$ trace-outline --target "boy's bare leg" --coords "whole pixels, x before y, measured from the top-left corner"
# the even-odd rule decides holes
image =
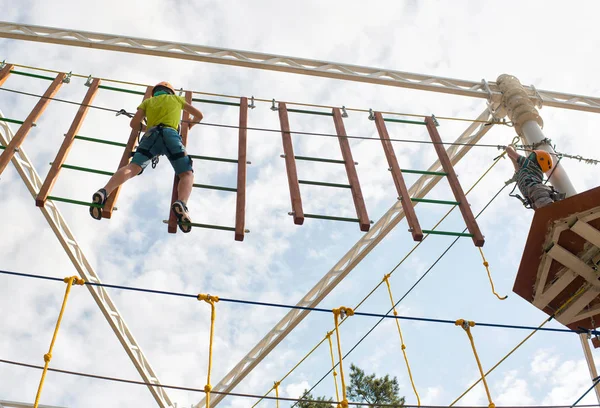
[[[142,168],[138,165],[134,163],[129,163],[129,164],[121,168],[113,175],[104,188],[107,192],[107,196],[111,194],[116,188],[123,184],[130,179],[136,176],[141,172]]]
[[[183,201],[187,205],[193,186],[194,176],[192,171],[187,171],[178,175],[179,181],[177,190],[178,196],[178,200]]]

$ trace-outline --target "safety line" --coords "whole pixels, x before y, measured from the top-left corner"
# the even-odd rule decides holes
[[[249,305],[270,307],[327,313],[331,313],[331,309],[302,306],[268,302],[263,302],[247,300],[219,297],[220,302],[244,304]],[[156,290],[143,288],[85,281],[86,285],[125,290],[190,298],[197,299],[198,295],[178,292]],[[354,312],[356,316],[385,318],[434,323],[449,324],[454,325],[456,320],[407,316],[401,315],[396,316],[387,314],[364,312]],[[525,330],[531,330],[536,327],[517,325],[513,325],[494,323],[478,323],[478,325],[484,327]],[[44,279],[58,281],[62,281],[61,278],[50,277],[32,274],[0,270],[0,274],[4,274],[23,277]],[[567,333],[577,333],[575,334],[587,333],[595,335],[600,335],[600,331],[592,330],[577,330],[554,328],[546,328],[545,331]]]
[[[600,376],[593,379],[594,383],[593,384],[588,390],[584,392],[584,394],[575,401],[571,406],[571,408],[575,407],[590,391],[600,383]]]
[[[108,381],[137,385],[152,386],[152,387],[194,392],[204,393],[204,389],[171,385],[150,383],[134,380],[125,379],[116,377],[104,376],[74,371],[53,368],[49,368],[48,371],[69,375]],[[570,408],[570,405],[521,405],[519,406],[500,406],[496,408]],[[9,360],[4,359],[0,359],[0,363],[18,366],[33,369],[43,369],[42,366]],[[261,398],[260,395],[240,393],[212,391],[215,394],[248,398]],[[323,401],[301,399],[297,398],[279,397],[281,401],[316,403],[322,404]],[[373,404],[361,402],[349,402],[349,405],[369,407]],[[420,408],[447,408],[447,406],[433,405],[422,405]],[[378,407],[398,408],[398,405],[378,403]],[[600,404],[590,404],[586,405],[578,405],[582,408],[589,408],[600,407]],[[403,407],[408,408],[419,408],[416,405],[404,404]],[[487,406],[467,406],[461,408],[487,408]],[[262,397],[263,399],[276,400],[276,397]]]
[[[283,102],[289,105],[311,107],[330,109],[336,108],[337,106],[324,105],[285,101],[277,101],[279,102]],[[109,82],[127,85],[137,86],[146,88],[151,85],[144,84],[98,77],[93,77],[105,82]],[[234,99],[240,99],[241,96],[232,95],[199,91],[189,91],[194,94],[205,95]],[[470,122],[478,122],[485,123],[485,121],[475,119],[441,116],[437,119]],[[427,115],[386,111],[379,111],[383,114],[388,114],[400,116],[417,117],[426,117]],[[16,67],[53,73],[61,73],[59,71],[17,64],[11,64]],[[356,112],[369,113],[370,109],[354,108],[344,108],[348,111],[352,111]],[[254,101],[265,103],[272,103],[274,99],[256,98],[252,97],[253,102]],[[70,73],[72,77],[84,78],[86,79],[91,77],[91,75],[86,75]],[[177,92],[186,92],[186,90],[181,89]]]
[[[437,142],[422,140],[401,139],[393,138],[384,139],[394,142],[431,145],[438,144],[452,146],[464,146],[492,148],[499,150],[506,148],[506,145],[481,144],[454,142]],[[84,104],[77,102],[54,97],[48,97],[23,91],[5,88],[0,88],[0,91],[5,91],[33,97],[44,98],[64,103],[92,108],[115,113],[121,112],[119,110],[88,104]],[[203,122],[195,123],[204,126],[246,130],[276,133],[281,133],[280,129],[265,128],[257,127],[241,127],[238,125],[231,125]],[[554,151],[554,153],[548,153],[557,157],[568,158],[584,162],[586,164],[599,164],[600,160],[596,159],[584,158],[579,155],[573,155]],[[290,131],[291,134],[320,137],[339,138],[337,134],[314,132]],[[348,139],[380,141],[383,139],[375,137],[347,135]],[[530,150],[532,145],[516,145],[517,150]]]

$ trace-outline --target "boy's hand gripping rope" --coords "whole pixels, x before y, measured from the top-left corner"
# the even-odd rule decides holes
[[[215,303],[219,301],[219,296],[212,296],[208,294],[199,294],[196,298],[200,301],[204,301],[210,304],[211,308],[211,325],[210,330],[209,353],[208,370],[207,379],[207,383],[204,388],[206,395],[206,408],[210,408],[210,393],[212,389],[210,382],[212,364],[213,346],[214,328],[216,313]]]
[[[494,284],[492,279],[488,261],[486,259],[481,247],[478,248],[482,258],[483,264],[486,269],[489,280],[490,281],[491,289],[493,293],[499,300],[503,300],[507,299],[507,295],[501,297],[495,290]]]
[[[53,348],[55,343],[65,309],[72,285],[76,284],[78,285],[82,285],[86,282],[84,280],[75,276],[64,278],[64,281],[67,285],[64,297],[57,321],[51,342],[48,353],[44,354],[44,362],[45,362],[40,382],[35,399],[34,408],[38,408],[39,402],[41,396],[41,392],[44,384],[50,361],[51,361]]]
[[[417,391],[412,374],[406,351],[406,346],[404,342],[402,331],[400,327],[399,319],[395,319],[400,339],[401,347],[402,351],[413,390],[417,399],[418,406],[422,405],[421,404],[420,397]],[[383,281],[386,283],[390,300],[392,305],[394,317],[398,315],[393,297],[389,280],[391,273],[384,275]]]
[[[461,326],[467,334],[475,357],[481,376],[485,389],[489,403],[489,408],[495,408],[495,405],[492,400],[487,382],[481,364],[477,351],[475,346],[473,337],[471,333],[470,328],[475,326],[477,324],[473,321],[468,321],[464,319],[460,319],[455,322],[456,326]]]
[[[344,408],[348,408],[348,401],[346,395],[346,388],[343,367],[343,355],[341,349],[340,337],[339,332],[339,325],[340,315],[342,318],[348,317],[354,315],[354,311],[352,308],[341,306],[342,307],[332,309],[334,316],[335,330],[337,343],[340,371],[343,399],[340,403],[338,399],[338,407]]]

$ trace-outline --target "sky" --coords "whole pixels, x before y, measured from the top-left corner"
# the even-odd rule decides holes
[[[476,81],[492,81],[506,72],[539,89],[594,96],[599,94],[596,18],[600,5],[592,1],[580,1],[577,7],[566,7],[564,2],[506,1],[342,1],[139,1],[117,2],[1,0],[2,20],[326,60]],[[249,131],[246,227],[251,231],[243,243],[233,241],[233,233],[195,228],[191,234],[168,234],[162,221],[168,214],[173,176],[166,159],[123,187],[112,220],[91,220],[86,207],[60,203],[61,211],[94,269],[105,283],[187,293],[208,293],[227,298],[294,304],[363,236],[356,224],[309,220],[297,227],[287,213],[291,210],[280,136],[276,133]],[[476,118],[486,107],[485,100],[437,93],[164,58],[12,40],[0,39],[0,61],[145,84],[168,80],[176,87],[213,93],[416,114]],[[469,238],[460,240],[399,305],[399,315],[533,326],[539,325],[547,316],[511,291],[533,214],[503,192],[477,220],[487,240],[484,248],[498,292],[509,296],[501,302],[492,293],[479,253]],[[210,311],[207,304],[184,298],[112,290],[108,291],[163,384],[202,388],[206,384]],[[538,333],[488,377],[495,405],[572,404],[591,384],[577,334]],[[77,273],[11,164],[0,177],[0,269],[63,278]],[[423,404],[448,405],[479,377],[467,335],[452,325],[401,321],[413,376]],[[43,365],[64,293],[64,284],[0,275],[0,358]],[[141,379],[86,288],[73,287],[50,367],[137,380]],[[213,387],[288,312],[284,309],[217,303],[212,379]],[[156,407],[148,388],[51,373],[46,378],[41,403],[65,407]],[[355,306],[415,246],[403,220],[321,303],[319,307]],[[263,395],[334,327],[331,313],[311,313],[234,391]],[[396,375],[407,403],[415,404],[394,322],[386,319],[346,359],[371,373]],[[351,144],[369,216],[375,222],[396,203],[396,194],[380,142],[354,139]],[[599,159],[598,114],[543,107],[544,131],[561,152]],[[44,179],[78,107],[52,102],[22,146]],[[427,239],[393,274],[390,280],[395,300],[404,295],[453,240],[437,236]],[[231,193],[195,189],[188,205],[194,222],[232,226],[236,199]],[[352,217],[356,214],[349,191],[304,185],[301,189],[305,212]],[[189,133],[189,153],[234,158],[238,151],[236,130],[199,126]],[[326,343],[305,360],[280,386],[281,396],[296,397],[317,382],[332,365]],[[529,332],[474,327],[473,334],[484,369],[490,368]],[[0,364],[0,399],[33,403],[41,371]],[[66,163],[115,172],[121,153],[119,148],[76,142]],[[124,142],[129,134],[128,119],[92,109],[78,134]],[[85,201],[107,181],[105,176],[63,170],[52,194]],[[474,148],[455,168],[466,191],[501,152],[495,148]],[[476,214],[513,174],[510,162],[503,159],[468,197]],[[431,144],[393,143],[402,168],[425,169],[437,158]],[[235,186],[236,165],[195,161],[196,183]],[[341,159],[335,139],[294,135],[295,154]],[[345,184],[344,167],[334,164],[298,163],[299,178]],[[598,167],[565,159],[562,163],[578,192],[597,187]],[[341,349],[348,350],[377,322],[369,317],[353,316],[341,328]],[[24,119],[37,99],[0,91],[0,110],[9,118]],[[291,129],[308,132],[334,133],[331,117],[290,114]],[[142,99],[138,96],[103,90],[93,104],[132,111]],[[237,124],[237,108],[197,103],[208,123]],[[259,103],[249,114],[249,126],[279,129],[278,117],[269,104]],[[348,134],[377,138],[375,126],[364,113],[351,112],[345,123]],[[2,87],[42,94],[49,82],[12,75]],[[386,290],[381,286],[359,309],[366,312],[385,313],[391,308]],[[391,137],[427,141],[424,127],[389,123]],[[415,209],[423,227],[432,227],[448,209],[420,203]],[[82,79],[74,78],[56,96],[81,102],[87,89]],[[495,126],[481,143],[507,145],[515,135],[512,128]],[[445,141],[454,141],[469,124],[461,121],[441,121],[439,131]],[[181,408],[200,402],[202,393],[169,390],[168,395]],[[462,405],[487,405],[486,394],[480,385],[460,401]],[[457,210],[439,228],[462,232],[464,223]],[[313,395],[335,396],[332,378],[328,377],[314,389]],[[453,199],[448,184],[440,181],[428,198]],[[251,407],[253,400],[227,397],[220,406],[236,408]],[[260,407],[275,407],[275,402],[261,402]],[[407,175],[409,186],[418,178]],[[583,402],[595,403],[591,394]]]

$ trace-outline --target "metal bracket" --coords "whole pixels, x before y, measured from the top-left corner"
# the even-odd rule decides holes
[[[439,127],[439,123],[436,117],[434,117],[436,116],[432,114],[431,117],[433,122],[436,127]]]
[[[70,72],[64,77],[62,82],[65,83],[69,84],[71,82],[72,72],[72,71]]]
[[[3,69],[6,65],[6,60],[3,60],[0,64],[0,69]]]
[[[178,96],[182,96],[184,92],[183,88],[180,88],[178,95]]]
[[[370,107],[369,112],[369,114],[368,119],[372,121],[376,119],[375,118],[373,110]]]
[[[87,86],[87,87],[91,86],[92,82],[92,75],[89,75],[86,81],[85,86]]]
[[[276,103],[274,98],[273,100],[272,98],[272,105],[270,109],[273,111],[278,111],[278,107],[274,104]]]
[[[345,106],[342,106],[341,111],[342,109],[342,118],[347,118],[348,116],[348,114]]]
[[[536,100],[536,104],[535,104],[538,109],[541,109],[543,106],[543,100],[541,96],[534,85],[531,85],[531,89],[535,92],[534,93]]]
[[[249,109],[253,109],[256,108],[255,102],[254,100],[254,96],[251,96],[250,103],[248,106]]]

